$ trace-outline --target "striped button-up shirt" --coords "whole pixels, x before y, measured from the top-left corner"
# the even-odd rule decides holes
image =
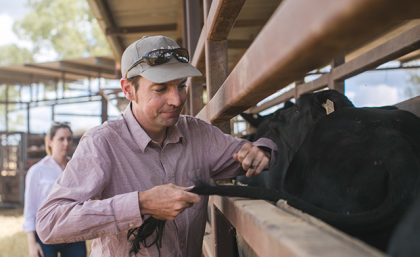
[[[47,200],[38,213],[36,225],[38,235],[45,243],[66,243],[96,238],[93,242],[91,257],[108,257],[129,256],[130,244],[127,240],[127,231],[132,228],[139,227],[147,216],[143,216],[139,207],[138,191],[148,190],[155,186],[170,183],[186,187],[194,185],[194,180],[210,181],[210,177],[219,178],[230,178],[244,173],[240,163],[236,162],[232,157],[247,141],[224,134],[217,128],[205,122],[190,116],[181,116],[175,125],[167,129],[167,136],[162,145],[152,140],[142,128],[133,115],[130,104],[121,116],[116,120],[107,122],[88,131],[82,138],[70,162],[53,187]],[[161,256],[201,256],[201,251],[206,219],[206,208],[209,197],[202,196],[200,202],[185,210],[172,221],[166,221],[162,243]],[[271,140],[261,139],[252,144],[272,149],[271,154],[270,167],[274,164],[277,153],[277,147]],[[153,247],[141,250],[141,256],[158,256],[157,247]]]

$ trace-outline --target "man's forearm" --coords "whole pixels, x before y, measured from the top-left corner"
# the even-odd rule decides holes
[[[80,202],[60,199],[48,201],[39,211],[37,216],[36,225],[38,235],[42,241],[48,244],[67,243],[87,240],[110,234],[116,234],[120,232],[131,228],[140,226],[142,223],[140,212],[138,208],[133,208],[133,206],[138,206],[138,199],[137,192],[130,193],[119,195],[103,200],[99,200]]]

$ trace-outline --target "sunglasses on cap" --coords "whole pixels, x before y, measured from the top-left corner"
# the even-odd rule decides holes
[[[129,67],[125,75],[125,78],[127,78],[128,72],[139,64],[143,62],[145,62],[150,66],[154,66],[163,64],[169,62],[173,54],[177,60],[184,63],[188,63],[189,61],[189,55],[187,50],[183,48],[177,48],[175,49],[159,49],[151,51],[147,53]]]
[[[70,122],[60,122],[52,121],[52,126],[59,126],[63,125],[70,126]]]

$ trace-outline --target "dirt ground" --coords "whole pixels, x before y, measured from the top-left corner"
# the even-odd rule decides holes
[[[26,233],[23,232],[22,225],[24,220],[23,217],[23,207],[11,209],[12,208],[0,208],[0,257],[28,257],[28,249]],[[90,254],[92,240],[86,242],[88,253],[88,257]]]

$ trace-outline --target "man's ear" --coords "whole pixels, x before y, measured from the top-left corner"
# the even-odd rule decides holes
[[[120,81],[121,87],[123,92],[125,96],[128,100],[133,101],[135,100],[135,89],[133,84],[126,79],[128,78],[121,78]]]

